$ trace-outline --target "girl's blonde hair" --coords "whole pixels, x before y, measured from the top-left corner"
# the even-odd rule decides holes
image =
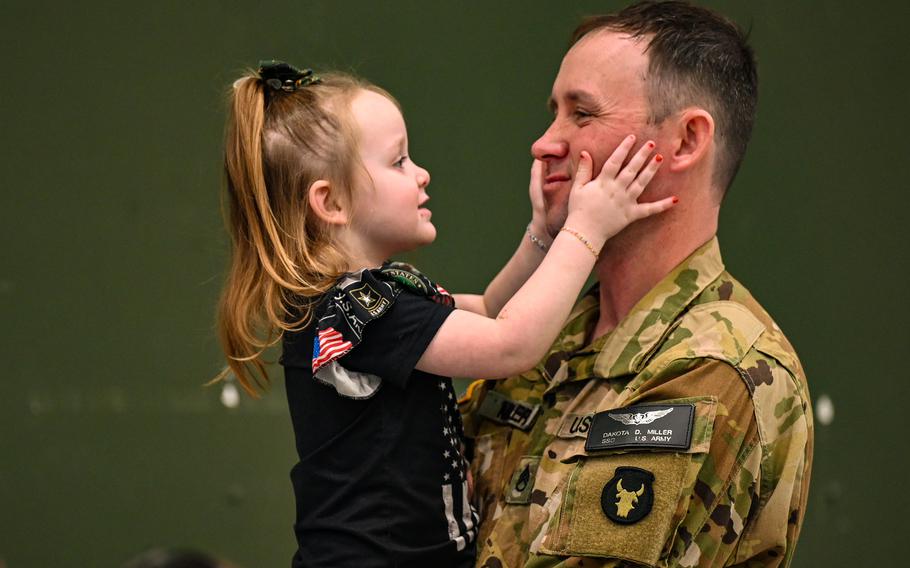
[[[321,74],[320,81],[289,92],[269,88],[256,72],[250,71],[234,83],[229,96],[229,113],[225,137],[226,222],[232,245],[230,266],[219,304],[217,328],[228,366],[215,380],[223,379],[232,372],[243,387],[253,398],[270,383],[262,353],[280,340],[284,332],[302,328],[312,320],[313,301],[328,290],[346,270],[346,256],[329,229],[310,210],[307,192],[313,181],[329,180],[337,198],[350,205],[359,170],[358,130],[350,114],[350,101],[362,90],[377,92],[397,103],[390,94],[364,80],[342,73]]]

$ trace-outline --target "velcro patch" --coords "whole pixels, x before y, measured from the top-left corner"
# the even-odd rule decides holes
[[[513,475],[506,492],[505,498],[505,502],[511,504],[530,504],[531,498],[535,482],[536,475],[540,460],[540,456],[528,456],[521,459]]]
[[[668,405],[641,405],[615,409],[595,414],[585,444],[585,451],[591,451],[628,448],[674,449],[683,450],[690,448],[695,409],[694,404],[670,404]]]
[[[540,404],[529,404],[515,401],[494,391],[488,391],[478,411],[481,416],[503,424],[507,424],[522,430],[528,430],[532,425],[540,409]]]
[[[563,418],[556,436],[562,438],[586,438],[590,429],[594,416],[593,414],[566,414]]]

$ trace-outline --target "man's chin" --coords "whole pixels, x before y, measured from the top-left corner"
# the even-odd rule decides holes
[[[550,237],[555,238],[560,230],[565,224],[568,214],[568,205],[567,200],[558,200],[554,201],[550,199],[545,194],[545,209],[546,213],[545,220],[545,228]]]
[[[555,239],[558,234],[560,230],[565,224],[567,216],[563,215],[561,218],[555,219],[548,219],[546,224],[546,228],[547,232],[551,238]]]

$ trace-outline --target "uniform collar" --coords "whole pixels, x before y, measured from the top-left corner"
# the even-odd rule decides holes
[[[718,278],[724,270],[717,238],[714,237],[695,251],[668,274],[639,301],[613,331],[584,347],[584,339],[599,315],[599,299],[597,287],[590,290],[575,308],[565,329],[574,331],[560,335],[545,363],[554,355],[571,353],[581,357],[595,356],[594,364],[579,367],[580,374],[573,376],[558,372],[549,388],[555,387],[556,383],[583,380],[593,377],[611,378],[638,373],[645,365],[651,352],[659,343],[675,320],[709,284]]]

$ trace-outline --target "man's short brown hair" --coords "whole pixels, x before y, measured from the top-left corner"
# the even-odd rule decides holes
[[[715,163],[714,182],[724,193],[732,183],[745,153],[754,121],[758,95],[757,69],[753,51],[747,42],[747,36],[734,22],[710,10],[679,1],[648,1],[632,5],[614,14],[588,17],[573,31],[572,46],[586,35],[602,30],[625,33],[633,37],[643,37],[648,41],[649,73],[647,84],[651,123],[659,123],[675,112],[687,106],[699,106],[710,112],[714,119],[718,153]]]

